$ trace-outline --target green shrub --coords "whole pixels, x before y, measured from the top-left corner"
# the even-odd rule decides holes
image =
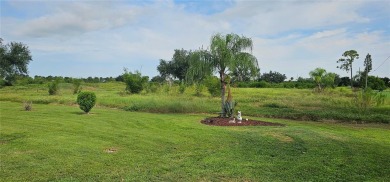
[[[146,88],[145,89],[146,93],[156,93],[158,91],[159,85],[158,83],[154,82],[148,82],[150,83],[146,84]]]
[[[79,79],[75,79],[73,82],[73,94],[75,94],[80,93],[82,88],[81,87],[81,80]]]
[[[57,94],[59,90],[59,86],[57,85],[59,85],[58,81],[54,81],[48,84],[49,91],[48,89],[49,95],[55,95]]]
[[[77,99],[77,103],[79,104],[80,109],[87,113],[93,108],[96,102],[96,97],[95,93],[91,92],[80,92],[78,95]]]
[[[182,94],[184,93],[186,89],[186,85],[184,83],[180,83],[179,88],[179,93]]]
[[[204,81],[205,85],[206,86],[208,90],[211,95],[212,96],[214,97],[222,95],[221,94],[221,90],[220,81],[217,77],[213,76],[214,77],[209,77]]]
[[[6,81],[2,79],[0,79],[0,88],[4,88],[2,87],[6,86]]]
[[[270,87],[270,84],[268,82],[264,81],[261,81],[257,82],[251,82],[249,85],[249,87],[254,88],[266,88]]]
[[[131,93],[135,93],[137,94],[141,92],[146,86],[149,78],[146,76],[142,76],[140,72],[134,72],[136,73],[128,72],[125,69],[125,73],[123,74],[123,78],[126,84],[126,90]]]
[[[26,101],[23,103],[23,107],[25,111],[31,111],[32,109],[32,102],[30,101],[31,102]]]
[[[203,88],[204,90],[204,85],[201,83],[196,83],[195,86],[195,95],[198,96],[202,96]]]

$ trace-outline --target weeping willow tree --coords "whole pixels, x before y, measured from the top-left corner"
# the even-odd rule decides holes
[[[191,80],[201,77],[201,75],[205,75],[213,73],[218,73],[221,85],[221,110],[222,116],[226,117],[226,113],[224,112],[225,96],[227,81],[228,73],[232,72],[239,67],[252,70],[258,70],[258,63],[256,58],[252,54],[248,53],[251,52],[253,47],[253,43],[251,39],[244,36],[240,36],[236,34],[231,34],[223,35],[218,33],[211,37],[210,51],[204,50],[195,51],[192,56],[190,60],[190,65],[189,69],[187,73],[187,77]]]

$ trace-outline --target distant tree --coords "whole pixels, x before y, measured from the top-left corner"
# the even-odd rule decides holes
[[[116,81],[120,82],[124,82],[123,75],[120,75],[116,77],[115,80]]]
[[[390,89],[390,78],[386,77],[382,78],[382,79],[384,82],[387,88],[388,86]]]
[[[159,72],[161,77],[165,79],[163,80],[172,80],[173,74],[172,75],[173,71],[173,67],[170,61],[165,61],[167,60],[160,59],[160,62],[157,68],[157,69]]]
[[[189,58],[191,54],[191,51],[189,51],[182,49],[180,50],[176,49],[172,59],[171,62],[172,70],[172,74],[175,78],[179,79],[180,82],[184,80],[186,76],[187,71],[189,67]]]
[[[368,73],[372,70],[372,61],[371,56],[372,55],[368,54],[367,55],[364,62],[365,70],[364,68],[365,84],[365,88],[367,88]]]
[[[127,69],[124,69],[125,73],[123,75],[124,80],[126,84],[126,90],[131,93],[139,93],[145,88],[147,83],[148,83],[149,77],[145,76],[142,76],[140,72],[136,71],[135,73],[129,72],[128,73]]]
[[[257,62],[252,55],[246,52],[247,50],[252,51],[253,43],[251,39],[246,37],[234,34],[230,34],[224,35],[218,33],[212,36],[211,39],[210,52],[206,51],[200,51],[195,54],[200,54],[200,58],[198,62],[192,61],[190,65],[189,72],[190,77],[194,78],[196,74],[200,72],[207,73],[210,69],[214,72],[218,72],[221,85],[221,110],[222,116],[226,116],[224,105],[225,105],[225,93],[227,84],[228,73],[233,71],[236,65],[240,65],[252,69],[257,69]]]
[[[316,69],[310,72],[309,74],[312,79],[316,82],[318,90],[321,91],[322,89],[323,82],[322,79],[325,75],[326,74],[326,70],[322,68],[316,68]]]
[[[338,85],[339,86],[346,86],[350,85],[350,80],[352,80],[348,77],[342,77],[341,76],[340,81]]]
[[[335,73],[334,84],[335,88],[336,87],[340,85],[341,81],[341,79],[340,75],[336,74]]]
[[[337,63],[341,63],[341,65],[336,67],[339,68],[348,72],[350,71],[351,72],[351,76],[350,77],[351,81],[350,83],[352,89],[353,85],[353,77],[352,72],[353,72],[352,68],[352,64],[354,60],[359,58],[359,54],[354,50],[348,50],[350,51],[345,51],[342,56],[345,58],[340,58],[337,62]]]
[[[321,68],[316,68],[316,69],[310,72],[309,74],[313,80],[314,80],[317,85],[318,91],[322,91],[325,87],[335,87],[335,79],[337,75],[337,74],[329,72],[329,74],[325,69]]]
[[[285,74],[281,74],[281,73],[274,71],[276,72],[271,71],[268,73],[263,73],[260,78],[265,81],[271,83],[280,83],[282,82],[287,78]]]
[[[187,71],[189,67],[189,60],[191,55],[191,51],[189,51],[182,49],[181,50],[177,49],[176,49],[174,54],[171,60],[169,61],[165,61],[167,60],[160,59],[160,63],[157,68],[160,74],[160,76],[166,79],[170,79],[175,78],[179,79],[180,82],[184,80],[186,76]]]
[[[334,73],[330,72],[326,73],[322,79],[322,80],[324,87],[330,87],[334,88],[338,85],[336,83],[335,85],[335,80],[338,75]]]
[[[32,61],[32,57],[28,48],[25,44],[16,42],[12,42],[6,45],[3,44],[3,39],[0,38],[0,79],[4,80],[6,85],[12,85],[15,80],[16,80],[17,76],[21,76],[29,74],[28,73],[28,67],[27,67],[30,61]]]
[[[153,77],[152,78],[150,81],[152,82],[161,83],[163,83],[165,80],[166,79],[158,75]]]
[[[374,90],[378,90],[382,91],[386,89],[386,85],[384,81],[381,78],[373,76],[368,76],[368,88],[370,88]]]

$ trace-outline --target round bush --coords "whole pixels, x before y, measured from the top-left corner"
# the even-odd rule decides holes
[[[78,95],[77,99],[77,103],[79,104],[80,109],[87,113],[93,108],[96,102],[96,97],[95,93],[91,92],[80,92]]]

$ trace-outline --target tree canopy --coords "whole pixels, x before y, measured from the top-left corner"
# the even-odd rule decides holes
[[[186,75],[189,65],[189,60],[191,56],[191,51],[189,51],[182,49],[181,50],[177,49],[176,49],[172,58],[170,61],[168,61],[161,59],[157,69],[159,72],[161,77],[162,77],[166,79],[172,78],[170,77],[176,78],[182,81],[185,79]]]
[[[30,51],[26,45],[22,43],[18,42],[12,42],[8,44],[4,45],[1,38],[0,39],[0,73],[1,79],[5,80],[6,84],[8,85],[12,85],[14,81],[15,81],[17,76],[21,76],[29,74],[28,73],[28,67],[27,67],[30,61],[32,61],[32,57]]]
[[[280,83],[282,82],[287,78],[285,74],[282,74],[278,72],[274,71],[275,72],[271,71],[268,73],[263,73],[260,78],[260,79],[270,83]]]

